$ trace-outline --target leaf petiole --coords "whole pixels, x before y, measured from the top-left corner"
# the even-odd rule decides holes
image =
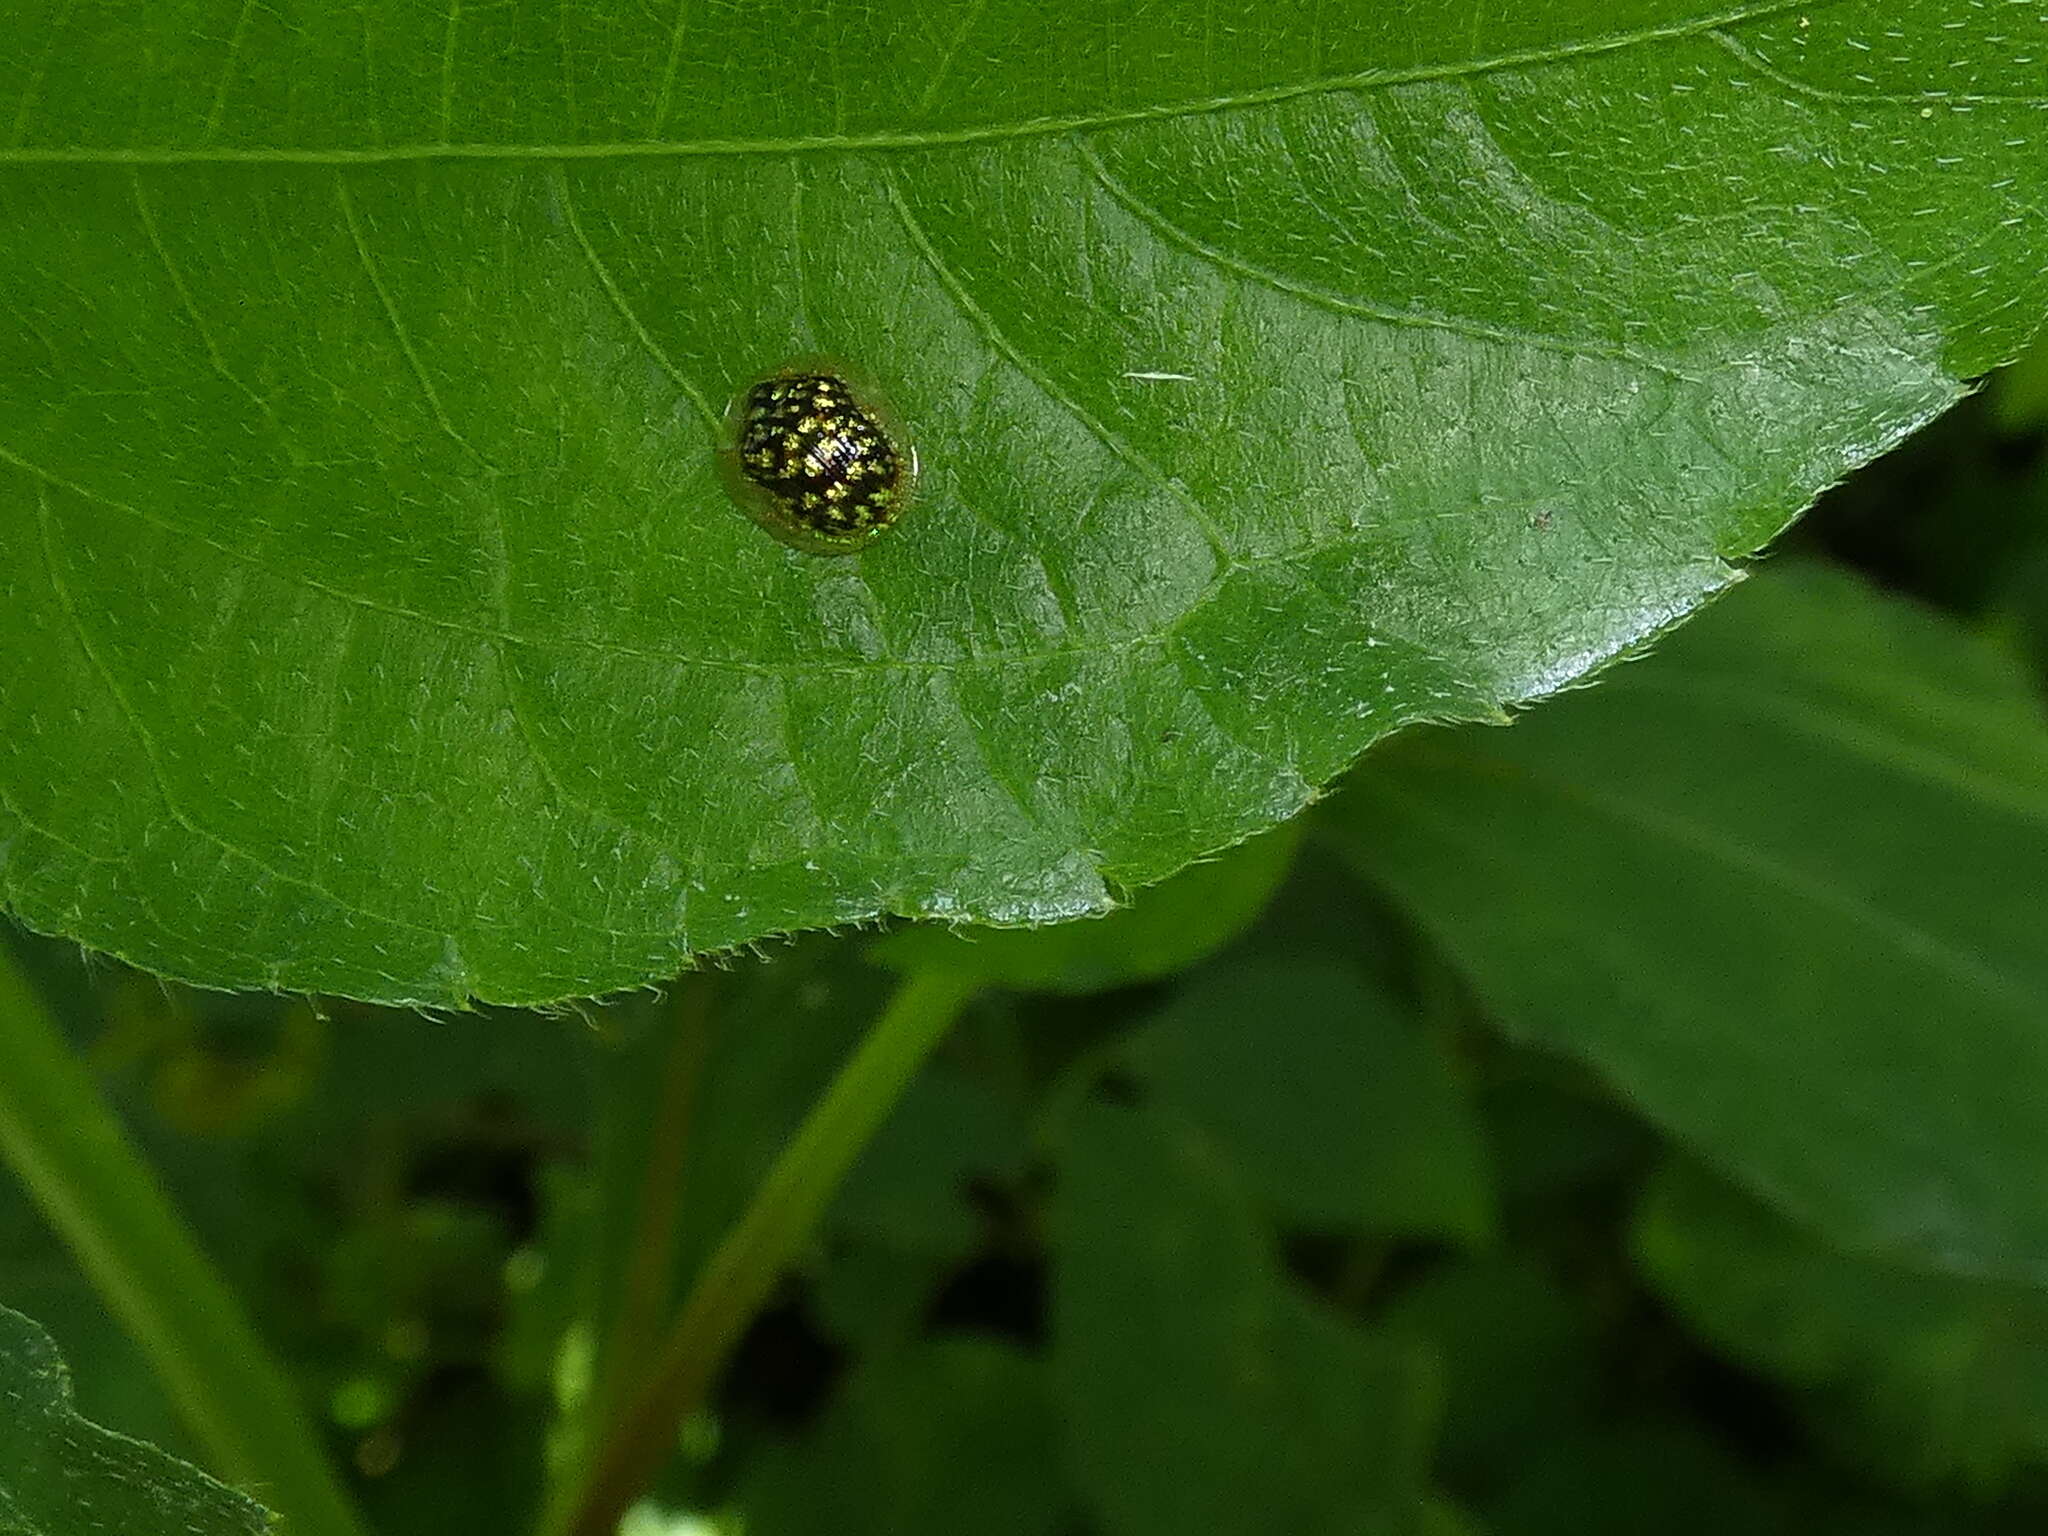
[[[540,1536],[611,1536],[629,1506],[654,1479],[674,1449],[677,1428],[702,1408],[744,1330],[854,1163],[922,1064],[979,986],[970,976],[938,971],[914,974],[903,983],[780,1155],[748,1207],[707,1262],[662,1344],[646,1384],[586,1463],[582,1476],[553,1501],[540,1523]]]

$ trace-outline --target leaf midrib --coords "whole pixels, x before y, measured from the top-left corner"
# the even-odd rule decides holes
[[[1233,94],[1098,113],[1043,117],[946,129],[762,138],[625,141],[573,144],[420,143],[385,146],[271,147],[171,146],[83,147],[0,147],[0,167],[47,165],[369,165],[424,161],[512,161],[728,158],[856,151],[914,151],[1056,135],[1268,105],[1328,92],[1377,90],[1546,65],[1691,39],[1796,11],[1807,14],[1841,5],[1845,0],[1772,0],[1664,26],[1615,33],[1560,45],[1510,51],[1482,58],[1399,69],[1376,69],[1277,85]]]
[[[276,564],[229,541],[111,496],[51,471],[0,441],[0,462],[31,480],[205,547],[260,574],[352,608],[480,640],[543,652],[560,647],[640,660],[766,676],[870,676],[883,671],[939,675],[1091,657],[1121,657],[1148,647],[1171,643],[1242,572],[1295,565],[1309,555],[1362,546],[1365,535],[1329,539],[1311,547],[1289,547],[1262,553],[1234,553],[1182,612],[1150,629],[1034,650],[996,650],[941,657],[869,657],[841,660],[818,657],[790,657],[771,660],[673,651],[588,634],[562,633],[535,635],[438,614],[327,583],[291,566]],[[1388,639],[1421,648],[1413,638],[1379,622],[1372,630]],[[1377,524],[1375,536],[1409,521],[1429,521],[1432,516]]]

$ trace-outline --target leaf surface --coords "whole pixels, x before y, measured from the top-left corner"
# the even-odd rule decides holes
[[[175,1531],[192,1536],[267,1536],[272,1523],[260,1506],[156,1448],[123,1437],[80,1418],[73,1408],[69,1375],[45,1332],[25,1316],[0,1307],[0,1532],[8,1536],[134,1536],[138,1533]]]
[[[852,1375],[820,1426],[799,1446],[776,1446],[753,1462],[736,1496],[748,1530],[767,1536],[805,1536],[822,1528],[858,1536],[946,1536],[965,1530],[986,1531],[991,1536],[1052,1536],[1072,1523],[1071,1497],[1061,1483],[1057,1428],[1042,1366],[1004,1343],[955,1334],[912,1346],[899,1355],[868,1363]]]
[[[1701,1332],[1739,1360],[1801,1390],[1796,1402],[1821,1439],[1843,1447],[1879,1480],[1922,1494],[1957,1485],[1983,1496],[2001,1491],[2023,1468],[2048,1463],[2048,1305],[2039,1288],[1932,1273],[1842,1254],[1696,1168],[1676,1167],[1654,1181],[1639,1213],[1633,1242],[1641,1264],[1666,1300]]]
[[[2037,1282],[2048,1275],[2048,1121],[2048,962],[2038,893],[2048,891],[2048,725],[2033,687],[2006,655],[1948,622],[1833,573],[1788,567],[1746,585],[1648,659],[1618,671],[1599,689],[1531,714],[1510,729],[1431,733],[1373,755],[1331,809],[1355,863],[1414,913],[1511,1036],[1584,1060],[1641,1112],[1751,1192],[1848,1249]]]
[[[1147,1089],[1149,1106],[1198,1128],[1256,1198],[1283,1218],[1310,1230],[1422,1235],[1478,1244],[1493,1232],[1493,1199],[1481,1129],[1465,1085],[1446,1054],[1400,1006],[1341,966],[1268,961],[1220,965],[1191,979],[1180,995],[1118,1046],[1115,1055],[1131,1079]]]
[[[963,970],[993,985],[1065,993],[1085,993],[1158,980],[1191,965],[1234,940],[1258,917],[1289,872],[1301,836],[1298,822],[1240,845],[1217,859],[1189,867],[1098,920],[1019,930],[918,925],[886,936],[874,946],[875,957],[896,970]]]
[[[0,898],[28,921],[181,978],[428,1002],[539,1001],[629,985],[766,934],[895,913],[1015,925],[1085,914],[1296,812],[1367,743],[1409,720],[1479,717],[1556,688],[1687,612],[1827,484],[1921,423],[2019,345],[2045,312],[2042,4],[1960,8],[1943,0],[1737,5],[1661,0],[1331,9],[1303,0],[1161,7],[1126,0],[578,5],[29,0],[0,77]],[[922,505],[864,554],[835,560],[785,550],[728,504],[713,459],[725,400],[765,368],[823,351],[873,374],[919,447]]]
[[[1063,1127],[1051,1311],[1053,1368],[1076,1481],[1111,1536],[1162,1536],[1198,1528],[1234,1536],[1281,1530],[1308,1536],[1408,1536],[1423,1529],[1422,1490],[1440,1394],[1428,1352],[1411,1341],[1362,1331],[1289,1285],[1273,1251],[1273,1241],[1226,1162],[1201,1136],[1161,1115],[1089,1101],[1078,1106]]]

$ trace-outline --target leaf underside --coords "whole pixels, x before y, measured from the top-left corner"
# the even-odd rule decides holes
[[[363,6],[47,2],[29,5],[1,71],[0,401],[0,899],[27,921],[184,979],[427,1002],[540,1001],[633,984],[762,935],[892,913],[1023,924],[1085,913],[1293,813],[1372,740],[1415,720],[1483,717],[1566,684],[1693,609],[1825,486],[1925,421],[2021,344],[2046,310],[2043,4],[1856,3],[1704,10],[1677,1],[1333,11],[1309,3],[822,5]],[[842,356],[876,379],[919,448],[919,506],[861,555],[817,558],[775,544],[721,491],[713,452],[730,392],[793,354]]]

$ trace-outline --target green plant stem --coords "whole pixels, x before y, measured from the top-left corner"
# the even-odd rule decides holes
[[[583,1445],[600,1445],[642,1381],[640,1369],[658,1344],[661,1324],[672,1297],[688,1151],[696,1100],[710,1046],[716,972],[701,972],[682,982],[671,1017],[662,1021],[667,1033],[653,1115],[649,1121],[630,1245],[607,1338],[597,1357],[598,1375],[584,1415]]]
[[[743,1213],[706,1264],[667,1335],[643,1388],[604,1445],[596,1446],[580,1480],[553,1504],[542,1520],[542,1536],[613,1536],[620,1518],[654,1479],[675,1449],[678,1427],[703,1407],[732,1349],[860,1153],[884,1121],[913,1076],[978,987],[973,978],[934,971],[907,978],[790,1141]]]
[[[291,1388],[84,1068],[0,941],[0,1150],[105,1301],[146,1353],[173,1401],[220,1474],[282,1515],[288,1536],[362,1536],[362,1528]]]

